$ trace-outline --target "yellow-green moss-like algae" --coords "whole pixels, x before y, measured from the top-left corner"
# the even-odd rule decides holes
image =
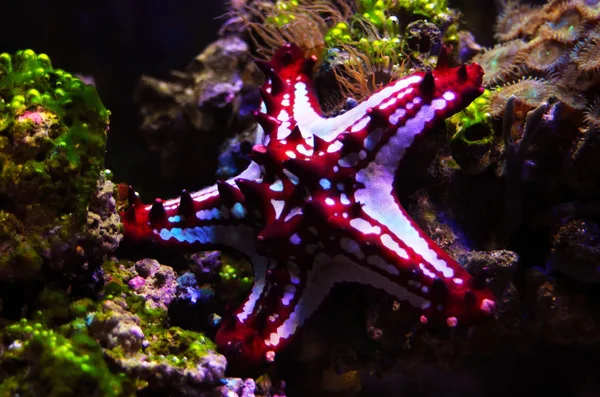
[[[109,112],[103,105],[94,87],[62,70],[53,68],[49,56],[24,49],[12,55],[6,53],[0,54],[0,216],[1,222],[0,238],[3,248],[0,257],[0,279],[29,279],[37,277],[45,255],[56,245],[69,245],[68,239],[85,223],[88,202],[96,190],[96,182],[103,167]]]
[[[9,326],[4,331],[4,338],[13,341],[2,361],[18,362],[27,366],[28,370],[9,377],[0,385],[0,395],[16,395],[27,396],[44,395],[50,397],[79,396],[118,396],[131,395],[124,374],[113,374],[109,369],[104,359],[100,345],[84,331],[73,332],[69,337],[47,328],[42,322],[31,322],[24,319],[19,322]]]

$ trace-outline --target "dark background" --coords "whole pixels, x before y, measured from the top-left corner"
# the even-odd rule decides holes
[[[158,77],[165,77],[170,69],[183,69],[201,49],[214,40],[221,22],[215,18],[225,13],[224,2],[219,0],[113,0],[95,1],[87,0],[63,2],[48,0],[0,0],[0,52],[12,52],[26,48],[49,55],[55,68],[60,68],[72,73],[91,75],[95,80],[98,91],[106,107],[111,110],[111,124],[108,142],[106,166],[114,172],[114,181],[126,181],[134,185],[139,181],[152,179],[146,174],[156,171],[152,158],[146,151],[143,138],[138,134],[136,112],[132,100],[132,91],[140,76],[146,74]]]
[[[49,55],[55,67],[71,72],[94,76],[103,103],[112,111],[106,162],[106,166],[114,172],[114,181],[126,181],[137,187],[149,183],[158,172],[156,164],[146,150],[143,138],[138,134],[136,111],[132,102],[132,91],[140,76],[146,74],[157,77],[165,77],[170,69],[182,69],[208,44],[215,39],[221,22],[217,18],[226,12],[225,0],[106,0],[102,1],[0,0],[0,52],[11,52],[26,48]],[[452,5],[463,10],[468,28],[474,31],[479,42],[485,45],[493,45],[491,30],[495,15],[495,7],[492,0],[455,0]],[[159,193],[157,186],[149,190]],[[161,185],[158,177],[155,185]]]

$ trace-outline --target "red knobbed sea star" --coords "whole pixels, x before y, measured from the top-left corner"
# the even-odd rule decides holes
[[[254,115],[266,134],[251,152],[252,164],[239,176],[194,193],[183,192],[180,198],[143,205],[131,190],[133,205],[122,215],[126,238],[152,240],[160,244],[200,249],[213,248],[237,250],[252,263],[255,274],[254,284],[246,300],[230,319],[224,320],[216,336],[217,345],[239,363],[254,366],[274,359],[321,303],[334,284],[341,282],[364,283],[383,290],[422,311],[421,323],[442,322],[453,328],[459,323],[471,323],[494,312],[494,298],[490,291],[475,285],[471,276],[421,231],[401,206],[393,189],[396,170],[416,137],[425,133],[437,123],[462,109],[483,92],[481,66],[473,64],[449,68],[444,49],[435,70],[418,72],[388,85],[354,108],[336,117],[326,118],[321,114],[311,77],[316,58],[305,59],[301,50],[292,45],[285,45],[267,62],[257,62],[269,79],[261,89],[265,110]]]

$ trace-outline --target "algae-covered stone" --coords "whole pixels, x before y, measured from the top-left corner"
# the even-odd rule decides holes
[[[88,205],[97,188],[97,180],[103,166],[109,112],[103,105],[94,87],[62,70],[53,68],[48,56],[24,49],[13,55],[0,54],[0,220],[0,279],[30,279],[36,277],[44,261],[65,253],[64,247],[72,246],[71,237],[85,225]]]
[[[193,390],[201,384],[219,385],[218,380],[223,378],[226,366],[226,358],[216,352],[214,343],[200,332],[180,328],[169,324],[168,307],[174,293],[174,284],[177,275],[173,270],[149,258],[134,263],[123,261],[109,261],[104,265],[106,286],[103,292],[104,301],[94,311],[87,314],[90,332],[100,343],[104,349],[105,357],[111,362],[112,366],[127,374],[131,379],[146,382],[153,387],[167,390],[175,390],[177,395],[199,395]]]
[[[503,150],[500,135],[495,133],[489,104],[491,93],[488,89],[483,94],[472,102],[467,108],[445,120],[450,141],[453,159],[460,165],[462,172],[470,174],[480,174],[492,164],[498,163]]]
[[[6,353],[0,362],[4,368],[27,368],[26,371],[8,371],[6,381],[0,384],[0,396],[8,395],[61,397],[74,396],[124,396],[131,395],[130,384],[123,375],[115,374],[110,371],[104,359],[100,345],[84,331],[75,332],[68,337],[47,327],[41,323],[24,320],[7,327],[2,338],[10,342]]]

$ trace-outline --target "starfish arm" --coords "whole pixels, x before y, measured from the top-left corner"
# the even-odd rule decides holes
[[[338,162],[339,167],[351,168],[355,171],[365,168],[373,162],[386,166],[388,172],[393,174],[398,168],[399,162],[417,137],[432,129],[440,120],[444,120],[462,109],[483,91],[479,83],[483,71],[478,64],[453,68],[441,67],[429,72],[418,72],[383,89],[349,112],[331,121],[338,124],[338,118],[343,121],[337,129],[345,128],[337,140],[326,150],[330,153],[335,153],[331,146],[337,145],[343,155]]]
[[[421,322],[444,322],[450,326],[454,326],[460,322],[464,324],[472,324],[492,313],[494,306],[494,296],[487,290],[476,286],[470,274],[430,239],[412,220],[398,202],[397,198],[391,190],[376,189],[369,185],[368,194],[356,194],[361,200],[361,210],[353,213],[348,210],[353,204],[345,205],[337,204],[333,209],[338,214],[329,219],[329,223],[337,228],[329,233],[336,236],[341,252],[334,252],[337,257],[342,256],[354,265],[359,264],[370,276],[366,275],[369,284],[385,291],[400,300],[406,301],[414,308],[421,311]],[[348,270],[339,273],[346,275]]]
[[[333,257],[321,252],[326,247],[321,241],[317,228],[311,223],[309,227],[299,214],[286,221],[278,220],[271,227],[282,232],[275,236],[270,236],[279,241],[267,241],[270,248],[269,257],[282,258],[279,264],[270,266],[266,276],[265,288],[261,289],[261,295],[250,304],[244,303],[244,318],[240,318],[240,311],[221,327],[216,337],[217,345],[234,357],[237,365],[254,366],[273,361],[278,353],[291,342],[298,331],[317,309],[335,284],[347,280],[342,275],[347,270],[339,267],[341,256]],[[360,277],[369,276],[364,273],[354,281],[361,281]]]
[[[279,351],[289,344],[297,332],[311,316],[336,284],[347,282],[367,284],[384,291],[422,312],[421,322],[442,320],[452,327],[460,323],[469,324],[481,316],[490,314],[493,307],[493,296],[486,290],[472,288],[470,275],[426,237],[410,220],[402,209],[393,202],[391,213],[388,207],[381,209],[390,217],[403,216],[404,228],[411,228],[436,255],[436,263],[432,264],[410,246],[393,232],[381,222],[365,213],[349,218],[346,205],[317,209],[304,208],[304,213],[298,214],[287,220],[277,220],[262,232],[271,238],[263,242],[270,247],[268,255],[277,259],[280,266],[272,266],[267,273],[264,285],[260,284],[251,294],[252,300],[243,304],[241,310],[220,328],[216,340],[219,347],[234,357],[237,365],[254,366],[274,360]],[[326,222],[310,212],[319,212],[329,217]],[[441,260],[447,268],[440,268]],[[275,229],[279,232],[275,234],[268,229]],[[328,210],[339,215],[326,214]]]
[[[164,246],[186,249],[234,249],[248,258],[252,258],[256,255],[255,242],[255,228],[251,226],[259,220],[257,214],[246,207],[245,200],[233,178],[191,194],[184,192],[180,197],[165,201],[158,199],[151,205],[143,205],[137,198],[127,211],[121,214],[126,239],[137,241],[152,241]],[[255,179],[260,178],[260,168],[254,162],[239,177]]]
[[[367,110],[371,108],[376,108],[389,109],[388,112],[392,114],[404,104],[409,102],[422,79],[423,73],[417,73],[397,81],[379,91],[352,109],[338,116],[320,121],[307,123],[306,129],[310,130],[313,134],[323,139],[328,142],[331,142],[339,136],[342,132],[353,130],[352,132],[361,131],[370,124],[370,118],[367,114]]]
[[[263,114],[258,119],[268,138],[264,143],[266,144],[273,140],[283,140],[291,133],[298,123],[299,130],[304,138],[312,142],[312,137],[309,129],[303,128],[306,124],[317,123],[324,120],[316,94],[312,74],[312,70],[317,61],[316,57],[305,58],[302,50],[295,46],[287,44],[281,47],[269,62],[258,61],[257,64],[268,78],[267,84],[261,88],[261,94],[263,101]]]
[[[230,357],[234,357],[236,364],[245,367],[251,367],[273,361],[277,353],[288,344],[307,318],[316,310],[321,301],[311,284],[313,280],[307,281],[312,272],[298,266],[293,262],[289,261],[283,264],[270,266],[267,272],[263,287],[254,287],[249,298],[236,313],[223,323],[216,336],[215,341],[221,350],[227,352]]]

